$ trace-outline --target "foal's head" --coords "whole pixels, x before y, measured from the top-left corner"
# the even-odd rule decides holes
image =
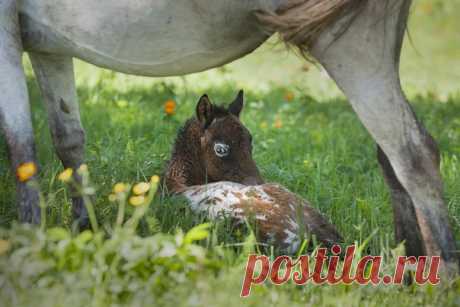
[[[263,183],[257,167],[252,157],[252,138],[250,132],[240,121],[239,116],[243,107],[243,92],[240,91],[234,101],[226,107],[212,104],[207,95],[203,95],[199,100],[196,107],[196,117],[188,120],[184,127],[179,131],[171,159],[166,172],[166,183],[170,191],[175,191],[186,186],[203,184],[220,181],[231,181],[251,185]]]

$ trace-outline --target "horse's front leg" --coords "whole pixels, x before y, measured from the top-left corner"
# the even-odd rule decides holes
[[[32,162],[36,166],[35,147],[26,80],[22,64],[22,48],[18,20],[18,13],[16,7],[16,0],[2,0],[0,3],[0,122],[6,141],[13,171],[15,172],[23,163]],[[17,178],[17,201],[19,205],[20,220],[24,222],[40,223],[40,219],[39,198],[37,189],[30,186],[27,182],[27,176]]]
[[[412,246],[408,251],[416,253],[420,251],[430,256],[440,255],[448,267],[457,272],[458,267],[455,243],[449,223],[448,212],[443,200],[442,181],[439,169],[439,155],[435,142],[416,118],[401,89],[399,77],[399,57],[411,0],[389,0],[385,1],[369,0],[363,9],[350,24],[347,16],[322,33],[313,47],[312,53],[323,65],[347,96],[360,119],[387,157],[402,188],[403,199],[396,206],[415,206],[398,212],[405,215],[395,220],[410,225],[417,221],[418,226],[412,229],[396,224],[398,239],[412,240],[417,237],[410,233],[420,231],[422,246],[413,246],[416,242],[409,242]],[[340,30],[349,25],[345,33]]]
[[[29,53],[30,57],[42,94],[47,111],[52,138],[56,152],[63,164],[64,168],[71,168],[75,170],[83,163],[84,157],[84,150],[85,134],[81,124],[77,95],[75,85],[73,65],[73,61],[71,57],[33,53]],[[88,218],[82,197],[74,194],[72,198],[73,206],[73,212],[74,218],[79,219],[79,223],[81,227],[88,227]],[[78,173],[74,170],[74,179],[78,185],[80,181]],[[75,189],[72,189],[71,193],[76,194]]]

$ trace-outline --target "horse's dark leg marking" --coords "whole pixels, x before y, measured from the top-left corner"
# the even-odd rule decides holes
[[[83,163],[84,157],[84,152],[85,134],[81,124],[79,110],[77,95],[75,87],[73,64],[71,57],[54,55],[48,55],[36,53],[30,53],[31,62],[39,84],[47,111],[50,129],[55,149],[58,156],[62,162],[65,168],[71,168],[75,170]],[[88,227],[88,216],[84,205],[83,200],[80,196],[72,196],[74,218],[79,219],[79,223],[81,227]],[[76,172],[74,172],[74,179],[80,183],[80,178]]]
[[[422,238],[422,244],[411,246],[414,251],[422,251],[429,256],[440,255],[443,260],[443,270],[454,272],[458,270],[458,263],[454,238],[449,223],[448,212],[443,200],[442,181],[439,169],[439,155],[435,142],[416,118],[402,91],[399,76],[399,57],[411,0],[393,0],[379,1],[369,1],[342,36],[336,36],[348,18],[344,18],[322,33],[312,50],[312,54],[320,61],[348,97],[353,108],[364,125],[388,158],[399,182],[410,197],[414,210],[408,209],[397,213],[403,213],[398,222],[411,224],[416,219]]]
[[[377,146],[377,156],[385,181],[389,187],[393,208],[395,235],[395,241],[398,243],[405,241],[406,254],[412,256],[420,256],[425,254],[423,243],[415,212],[414,206],[410,197],[410,196],[397,178],[389,160],[379,146]]]
[[[13,172],[16,172],[17,167],[23,163],[28,162],[36,163],[34,138],[30,112],[29,101],[25,75],[23,70],[22,61],[22,48],[18,20],[18,13],[16,7],[16,0],[2,0],[0,3],[0,96],[0,124],[6,139],[10,159]],[[24,222],[40,223],[39,195],[37,189],[32,187],[25,182],[21,182],[17,180],[17,200],[19,207],[20,220]]]

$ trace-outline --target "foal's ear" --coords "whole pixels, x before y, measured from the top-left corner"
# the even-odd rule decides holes
[[[239,90],[238,94],[234,101],[229,105],[228,110],[230,113],[238,117],[239,117],[241,111],[242,111],[244,100],[244,94],[243,90]]]
[[[213,106],[208,97],[205,93],[199,100],[196,107],[196,115],[198,120],[206,127],[212,122],[214,116],[213,115]]]

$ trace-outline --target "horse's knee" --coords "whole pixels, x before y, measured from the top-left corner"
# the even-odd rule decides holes
[[[411,131],[411,137],[407,137],[405,141],[392,153],[397,156],[393,158],[395,171],[403,186],[407,189],[409,193],[413,190],[424,189],[431,187],[433,193],[439,194],[433,196],[441,197],[442,191],[442,184],[439,167],[440,163],[440,155],[438,147],[435,140],[423,127],[419,126],[415,131]]]

